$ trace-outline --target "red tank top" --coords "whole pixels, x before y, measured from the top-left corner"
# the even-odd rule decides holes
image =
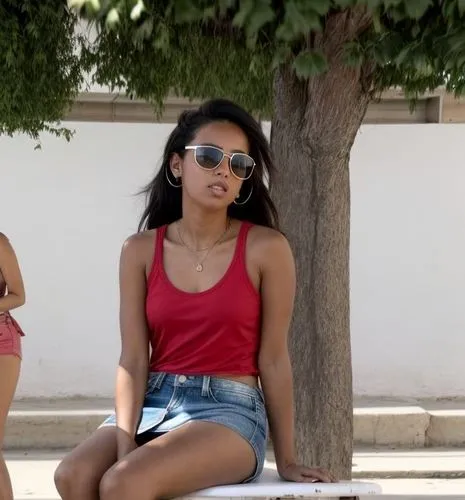
[[[150,364],[150,371],[160,371],[169,373],[199,375],[258,375],[258,355],[260,339],[261,311],[260,295],[253,285],[246,270],[245,255],[247,235],[252,224],[243,221],[238,235],[233,258],[225,274],[216,285],[205,291],[197,293],[185,292],[175,287],[169,280],[164,270],[163,261],[163,244],[167,226],[160,227],[157,231],[154,260],[147,284],[146,314],[150,332],[150,341],[152,349]]]

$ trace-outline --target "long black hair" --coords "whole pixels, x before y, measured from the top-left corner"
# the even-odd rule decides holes
[[[258,122],[242,108],[229,100],[221,99],[215,99],[203,103],[198,109],[184,111],[180,116],[176,127],[170,135],[165,146],[161,168],[153,180],[141,192],[146,196],[147,204],[140,221],[138,229],[141,230],[157,228],[163,225],[172,223],[182,217],[182,189],[171,186],[167,179],[167,175],[171,175],[170,168],[170,159],[175,152],[183,158],[185,153],[184,147],[191,142],[200,128],[210,123],[218,121],[226,121],[234,124],[241,128],[248,140],[250,147],[250,156],[255,160],[256,164],[253,174],[250,179],[244,181],[240,195],[240,201],[246,200],[252,188],[252,194],[249,200],[244,205],[231,204],[228,208],[228,215],[233,218],[247,221],[279,230],[279,224],[277,211],[268,191],[272,188],[275,171],[268,142]],[[267,178],[268,188],[264,183]]]

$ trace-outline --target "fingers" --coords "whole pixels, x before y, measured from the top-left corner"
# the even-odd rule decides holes
[[[297,482],[311,483],[319,483],[323,482],[318,479],[308,476],[301,476],[301,480],[300,478]]]
[[[335,476],[329,471],[325,469],[317,467],[318,468],[312,468],[293,464],[287,468],[283,472],[282,477],[290,481],[300,482],[315,483],[315,482],[330,483],[338,482]]]
[[[301,473],[304,479],[316,480],[322,482],[329,483],[333,482],[337,482],[336,478],[328,471],[324,469],[320,468],[310,468],[302,467]]]

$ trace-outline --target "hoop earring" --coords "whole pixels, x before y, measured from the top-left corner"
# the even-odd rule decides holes
[[[182,180],[180,177],[178,178],[175,177],[176,180],[180,179],[178,184],[174,184],[170,179],[168,173],[168,168],[166,168],[165,171],[165,176],[169,184],[174,188],[180,188],[182,185]]]
[[[253,186],[252,186],[249,194],[247,198],[242,202],[238,202],[236,201],[239,197],[239,195],[233,203],[239,206],[245,205],[250,199],[252,195],[253,191]]]

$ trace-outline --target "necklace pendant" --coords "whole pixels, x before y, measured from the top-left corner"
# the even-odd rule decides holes
[[[202,272],[203,270],[203,266],[200,262],[195,268],[196,271],[198,272]]]

